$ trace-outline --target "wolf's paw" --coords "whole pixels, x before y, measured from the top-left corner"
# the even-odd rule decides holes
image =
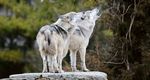
[[[42,70],[42,73],[48,73],[48,70]]]
[[[85,72],[89,72],[91,70],[87,69],[84,69],[81,71]]]
[[[75,69],[77,70],[72,70],[72,72],[80,72],[80,70],[79,70]]]
[[[63,73],[65,71],[63,70],[58,70],[58,73]]]

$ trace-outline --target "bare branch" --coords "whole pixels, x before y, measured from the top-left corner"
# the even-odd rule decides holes
[[[115,54],[109,61],[110,62],[111,61],[117,56],[118,52],[117,50]]]
[[[131,32],[134,21],[136,15],[135,15],[137,11],[137,7],[136,0],[134,0],[134,12],[131,14],[130,19],[131,17],[131,21],[128,32],[126,34],[126,40],[129,36],[130,45],[132,46],[131,42],[132,44],[131,39]]]
[[[128,70],[130,70],[130,65],[128,59],[128,57],[125,61],[127,69]]]
[[[118,3],[116,7],[117,7],[117,10],[120,14],[120,3]]]
[[[127,8],[124,14],[126,14],[129,9],[132,5],[131,3]]]
[[[105,64],[124,64],[124,61],[123,61],[119,63],[113,62],[102,62]]]

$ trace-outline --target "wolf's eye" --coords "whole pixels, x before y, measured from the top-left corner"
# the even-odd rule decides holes
[[[81,16],[81,20],[84,20],[83,16],[82,18]]]

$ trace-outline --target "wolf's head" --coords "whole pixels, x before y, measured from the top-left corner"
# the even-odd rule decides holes
[[[84,13],[84,17],[82,19],[94,21],[96,21],[99,17],[98,12],[99,14],[99,9],[97,8],[92,9],[94,10],[89,10],[82,13]]]
[[[77,22],[83,20],[80,18],[82,18],[84,14],[81,12],[75,13],[77,12],[71,12],[67,13],[63,15],[62,15],[58,18],[61,19],[62,22],[67,24],[72,26],[65,26],[64,24],[64,28],[67,28],[67,30],[71,30],[71,29],[76,27],[77,23]]]
[[[72,24],[73,26],[76,22],[77,21],[81,20],[81,16],[82,18],[84,14],[81,12],[75,13],[77,12],[70,12],[68,13],[67,13],[63,15],[62,15],[59,17],[62,21]]]

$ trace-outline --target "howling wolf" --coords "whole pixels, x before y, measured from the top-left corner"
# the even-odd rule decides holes
[[[83,15],[82,13],[71,12],[66,14],[65,14],[60,17],[56,22],[50,25],[46,25],[41,28],[38,33],[36,38],[38,46],[39,46],[39,51],[41,55],[43,62],[43,72],[63,72],[62,67],[62,65],[63,53],[68,51],[69,41],[70,37],[73,33],[75,29],[75,27],[76,21],[80,21],[80,20]]]
[[[79,50],[81,61],[81,69],[84,71],[89,71],[86,66],[85,61],[86,49],[88,45],[89,41],[90,38],[92,33],[95,26],[95,24],[96,20],[101,16],[98,16],[99,10],[100,9],[95,8],[95,9],[83,12],[84,14],[82,18],[81,18],[82,20],[77,22],[77,26],[78,26],[75,30],[70,38],[70,46],[69,44],[70,55],[71,63],[72,71],[78,71],[76,67],[76,55]]]

